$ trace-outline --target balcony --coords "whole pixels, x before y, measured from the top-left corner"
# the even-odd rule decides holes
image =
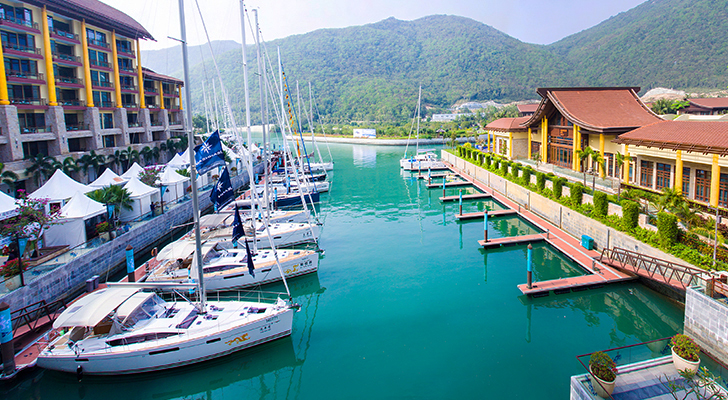
[[[137,73],[137,71],[135,67],[130,67],[119,64],[119,72],[123,74],[127,74],[136,75]]]
[[[138,108],[138,107],[137,103],[133,102],[123,102],[122,104],[123,108]]]
[[[162,126],[164,125],[164,121],[151,121],[151,126],[155,126],[157,127]]]
[[[22,56],[26,56],[31,58],[40,59],[44,59],[39,48],[32,47],[9,43],[7,42],[3,42],[3,52],[16,55]]]
[[[73,44],[80,44],[80,42],[78,34],[74,34],[69,32],[64,31],[54,27],[55,28],[51,28],[51,36],[53,39]]]
[[[112,83],[107,81],[102,81],[92,80],[92,87],[109,88],[109,89],[113,87]]]
[[[89,126],[87,124],[83,123],[77,123],[75,124],[66,124],[66,130],[68,131],[72,131],[89,130]]]
[[[17,30],[30,32],[35,33],[40,33],[39,27],[38,23],[6,15],[0,16],[0,25]]]
[[[47,133],[52,132],[51,126],[41,127],[30,127],[20,126],[21,135],[22,134],[30,134],[43,133]]]
[[[98,101],[100,102],[95,102],[95,105],[100,108],[113,108],[115,103],[112,101]]]
[[[44,76],[42,73],[25,71],[15,70],[10,69],[5,71],[10,82],[33,83],[38,83],[38,81],[42,81],[44,84]]]
[[[137,89],[135,85],[123,84],[123,82],[120,86],[121,89],[124,90],[132,91],[136,91],[136,89]]]
[[[159,107],[159,106],[153,103],[146,102],[148,103],[144,104],[146,105],[146,108],[153,109],[158,109]]]
[[[150,93],[157,94],[159,93],[157,88],[154,87],[144,86],[144,89],[145,93]]]
[[[133,49],[129,47],[129,48],[122,47],[117,44],[117,49],[118,55],[133,58],[135,58],[135,53]]]
[[[47,100],[43,98],[11,98],[10,101],[13,105],[18,105],[25,106],[23,105],[32,106],[43,106],[47,105]]]
[[[78,88],[83,87],[83,81],[79,78],[67,76],[56,76],[55,81],[58,86],[73,87],[74,87]]]
[[[85,107],[85,102],[81,100],[77,99],[58,99],[58,104],[62,106],[77,107]]]
[[[128,122],[128,127],[132,128],[133,127],[141,127],[142,125],[140,121],[137,121],[133,122]]]
[[[61,53],[57,52],[53,52],[52,55],[53,61],[63,64],[75,66],[82,66],[80,57],[70,54]]]
[[[109,48],[110,50],[110,46],[108,42],[101,41],[94,39],[90,39],[89,37],[88,41],[88,45],[95,47],[101,48],[108,51]]]
[[[91,65],[96,67],[108,69],[111,69],[110,63],[106,61],[97,60],[91,59],[90,62]]]

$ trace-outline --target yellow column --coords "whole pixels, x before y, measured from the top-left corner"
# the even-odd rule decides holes
[[[118,55],[117,48],[115,31],[112,31],[111,37],[112,53],[113,74],[114,78],[114,82],[116,105],[117,108],[122,108],[122,102],[120,88],[120,81],[118,59]]]
[[[82,42],[83,62],[83,66],[85,83],[86,101],[87,107],[94,107],[91,77],[90,65],[90,61],[88,47],[86,27],[85,20],[82,20],[81,33]]]
[[[163,85],[162,81],[159,81],[158,89],[159,91],[161,101],[160,103],[160,107],[161,109],[165,109],[164,102],[164,96]]]
[[[720,167],[718,164],[719,157],[716,153],[713,156],[711,176],[711,181],[710,204],[713,207],[717,207],[718,205],[720,186]]]
[[[548,121],[545,115],[542,119],[541,124],[542,147],[541,160],[543,163],[547,163],[548,155],[548,136],[547,138]]]
[[[177,97],[179,105],[179,110],[182,111],[183,109],[181,91],[182,91],[182,87],[180,85],[176,85],[176,89],[175,93],[177,94]]]
[[[10,104],[8,91],[6,78],[6,74],[2,49],[2,47],[0,44],[0,105],[8,105]]]
[[[528,160],[531,160],[532,156],[532,136],[531,138],[532,130],[530,126],[528,128],[528,141],[527,156]]]
[[[508,159],[511,160],[513,159],[512,155],[513,143],[513,134],[512,132],[508,132],[509,136],[508,147]]]
[[[677,150],[676,153],[675,179],[673,189],[678,193],[682,194],[683,178],[683,163],[681,155],[681,150]]]
[[[603,160],[604,159],[604,155],[605,151],[604,152],[605,145],[605,141],[604,134],[600,133],[599,151],[601,156]],[[605,176],[605,164],[600,164],[599,167],[600,171],[600,175],[603,179]]]
[[[625,155],[625,159],[623,167],[623,182],[626,184],[630,183],[629,182],[629,173],[630,157],[628,145],[624,146]]]
[[[141,58],[141,54],[139,42],[139,38],[136,41],[136,57],[138,76],[138,82],[140,102],[140,108],[146,108],[144,93],[144,85],[142,69]]]
[[[573,125],[573,144],[572,165],[572,169],[578,172],[580,169],[580,159],[578,158],[577,153],[580,149],[580,133],[578,125]]]
[[[49,106],[57,106],[56,89],[54,77],[52,51],[50,39],[50,33],[48,23],[48,17],[45,5],[42,10],[42,22],[43,32],[44,54],[46,69],[48,96]]]

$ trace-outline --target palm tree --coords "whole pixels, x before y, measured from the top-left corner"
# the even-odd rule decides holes
[[[157,163],[160,156],[160,149],[161,145],[165,145],[164,144],[163,142],[160,146],[160,147],[156,147],[152,148],[151,152],[151,156],[155,163]]]
[[[37,186],[41,186],[48,175],[54,171],[53,166],[54,159],[43,154],[43,153],[39,153],[30,158],[31,164],[26,170],[25,173],[28,175],[32,175],[34,179]]]
[[[694,209],[690,208],[690,203],[686,201],[682,201],[673,211],[674,213],[680,220],[684,222],[686,226],[686,230],[690,230],[691,224],[697,223],[700,219],[699,213]]]
[[[149,146],[145,146],[139,153],[139,154],[143,159],[144,166],[148,166],[150,159],[151,161],[152,150]]]
[[[73,157],[69,156],[64,159],[62,165],[61,170],[62,168],[63,172],[70,176],[79,171],[81,168]]]
[[[88,183],[96,179],[101,171],[98,170],[105,165],[106,161],[106,157],[102,155],[96,154],[94,150],[91,150],[89,154],[85,154],[77,160],[77,164],[80,169],[87,177]],[[93,172],[93,174],[89,174],[89,170]]]
[[[121,152],[117,149],[113,154],[109,154],[106,160],[106,162],[110,167],[113,170],[118,173],[118,169],[121,164]]]
[[[623,167],[626,160],[627,162],[627,157],[624,155],[618,152],[617,151],[614,155],[615,169],[616,175],[620,180],[621,182]]]
[[[584,161],[590,158],[595,163],[600,166],[603,171],[605,168],[605,159],[601,154],[590,147],[586,147],[585,149],[581,149],[576,151],[576,156],[580,161],[582,169],[584,180],[584,186],[586,186],[586,178],[587,168],[585,168]],[[592,190],[594,190],[595,182],[593,182],[593,186]]]
[[[114,206],[114,216],[116,219],[123,208],[129,210],[133,208],[133,201],[128,190],[118,185],[112,185],[86,194],[92,199],[105,204]]]
[[[141,162],[140,156],[140,152],[136,150],[131,149],[131,146],[128,151],[128,163],[137,162],[137,163]]]
[[[166,147],[168,154],[168,160],[171,159],[176,151],[176,143],[175,141],[171,139],[167,139],[166,143]]]
[[[0,162],[0,178],[1,182],[7,185],[11,188],[13,194],[15,191],[15,184],[19,178],[17,174],[10,170],[6,171],[4,169],[4,164]]]

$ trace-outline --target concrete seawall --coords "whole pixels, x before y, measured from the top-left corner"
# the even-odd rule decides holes
[[[357,144],[383,146],[404,146],[408,144],[412,146],[417,145],[418,141],[420,145],[446,145],[451,140],[446,138],[432,139],[379,139],[349,138],[316,136],[315,139],[319,145],[325,144],[326,140],[330,143]],[[457,139],[457,143],[473,142],[472,137],[462,137]],[[312,136],[303,136],[304,141],[312,141]]]
[[[125,248],[130,244],[135,250],[136,255],[142,253],[164,235],[169,233],[172,227],[183,224],[193,218],[192,201],[187,201],[179,206],[171,209],[163,214],[140,224],[114,239],[74,259],[65,265],[49,271],[28,284],[5,295],[0,300],[7,302],[13,311],[42,300],[49,302],[54,301],[64,296],[68,296],[83,290],[86,280],[95,275],[101,276],[102,280],[108,275],[114,274],[119,269],[113,270],[125,261]],[[243,173],[232,178],[231,183],[236,190],[248,184],[249,180],[247,173]],[[200,209],[204,210],[212,206],[210,199],[210,189],[199,193]],[[260,164],[254,168],[257,173],[262,171],[263,166]]]

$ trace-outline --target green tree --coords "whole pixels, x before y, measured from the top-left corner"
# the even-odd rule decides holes
[[[14,194],[15,192],[15,184],[19,178],[17,174],[12,171],[8,170],[4,170],[5,164],[0,162],[0,181],[5,184],[9,186]]]
[[[94,200],[105,204],[114,206],[114,218],[118,219],[118,217],[122,209],[131,210],[133,207],[133,201],[128,190],[119,185],[113,185],[87,193],[87,195]]]
[[[142,149],[139,153],[139,157],[140,155],[143,160],[143,165],[146,166],[148,165],[152,158],[152,149],[148,146],[146,146],[142,148]]]
[[[41,186],[50,174],[54,171],[53,166],[54,159],[45,155],[40,152],[30,159],[31,164],[25,171],[27,175],[32,175],[34,179],[37,186]]]

